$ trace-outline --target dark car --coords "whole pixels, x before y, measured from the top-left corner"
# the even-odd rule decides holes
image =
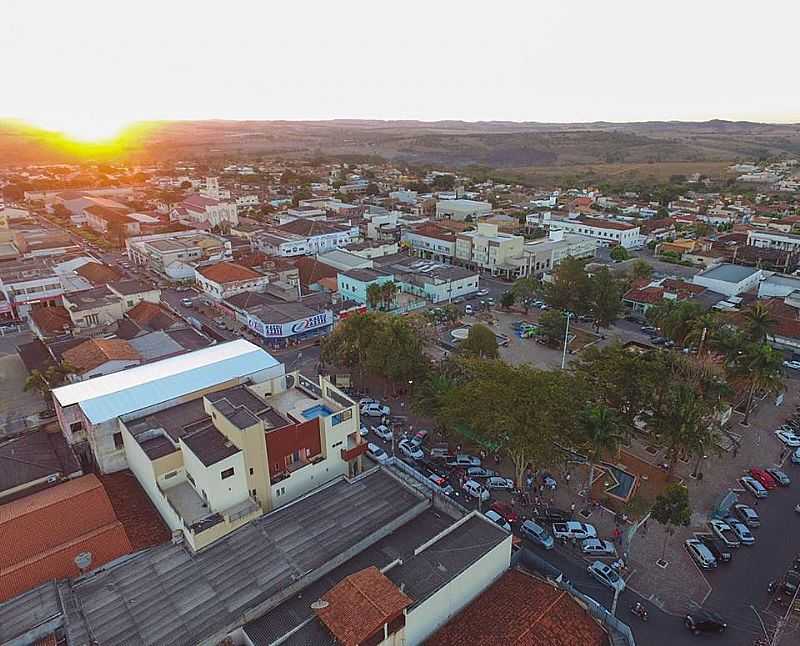
[[[685,626],[696,635],[713,632],[720,633],[725,631],[727,627],[727,623],[717,614],[702,608],[687,614],[684,620]]]
[[[732,554],[730,550],[719,542],[714,540],[711,536],[706,534],[707,535],[695,535],[708,549],[717,561],[718,562],[731,562]]]
[[[566,511],[551,507],[552,508],[535,509],[533,516],[534,520],[541,521],[545,521],[553,523],[565,522],[570,520],[570,513]]]

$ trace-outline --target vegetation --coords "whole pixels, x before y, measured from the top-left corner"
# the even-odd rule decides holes
[[[630,255],[626,248],[621,245],[617,245],[611,250],[610,254],[610,258],[615,261],[624,261],[629,259]]]
[[[76,369],[67,362],[49,366],[44,372],[37,369],[32,370],[26,379],[24,386],[24,391],[37,391],[47,400],[49,400],[49,394],[52,389],[65,383],[69,375],[75,373]]]
[[[540,317],[538,322],[539,324],[541,335],[553,343],[563,343],[565,338],[567,325],[567,316],[561,311],[552,309],[544,312]]]
[[[523,305],[525,313],[528,313],[531,302],[534,298],[542,289],[541,283],[536,279],[529,277],[517,279],[509,292],[514,299]]]
[[[602,460],[603,456],[616,450],[623,438],[621,433],[619,420],[615,412],[607,406],[601,405],[587,407],[578,418],[578,445],[585,454],[589,465],[589,471],[586,486],[586,499],[589,504],[592,499],[592,484],[594,480],[595,466]]]
[[[481,324],[477,324],[470,327],[467,339],[462,342],[459,347],[459,353],[468,356],[477,357],[483,359],[496,359],[498,356],[498,346],[495,334],[486,326]]]
[[[544,283],[544,299],[547,304],[556,309],[567,310],[577,314],[583,314],[587,311],[590,298],[591,282],[584,269],[584,263],[579,259],[570,257],[565,259],[554,269],[552,282]]]
[[[607,267],[602,267],[591,277],[589,310],[594,318],[596,328],[608,328],[618,318],[622,308],[622,299],[626,286],[623,281],[615,279]]]
[[[631,270],[631,277],[635,280],[647,279],[648,280],[652,277],[653,271],[652,266],[643,259],[639,258],[632,263]]]
[[[688,490],[684,485],[677,483],[668,486],[656,499],[651,512],[651,517],[664,527],[665,534],[661,560],[664,559],[668,537],[674,533],[676,527],[689,525],[692,513],[689,499]]]

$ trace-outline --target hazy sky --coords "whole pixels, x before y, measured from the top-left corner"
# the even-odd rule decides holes
[[[323,1],[228,0],[215,2],[166,0],[125,3],[89,0],[4,0],[0,6],[1,114],[92,135],[135,119],[223,118],[284,119],[362,118],[568,121],[726,118],[800,122],[800,95],[797,38],[800,4],[797,0],[705,0],[654,2],[635,0],[481,1]]]

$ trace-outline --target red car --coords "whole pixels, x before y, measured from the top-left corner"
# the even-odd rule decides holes
[[[509,523],[513,524],[519,522],[519,517],[513,510],[510,504],[500,501],[496,501],[491,505],[490,509],[504,517]]]
[[[778,484],[771,474],[762,469],[756,468],[750,468],[750,475],[767,489],[777,489]]]

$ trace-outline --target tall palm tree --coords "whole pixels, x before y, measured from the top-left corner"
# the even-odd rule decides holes
[[[367,286],[366,295],[367,304],[370,309],[376,309],[383,300],[383,293],[381,285],[374,283]]]
[[[384,305],[384,309],[391,310],[398,290],[397,284],[392,280],[381,285],[381,299]]]
[[[768,307],[762,303],[757,302],[744,312],[745,326],[745,330],[750,340],[757,343],[761,343],[769,340],[777,322]]]
[[[748,426],[753,400],[756,392],[760,391],[769,394],[776,394],[785,388],[782,377],[782,355],[767,343],[752,344],[743,355],[739,364],[739,373],[749,381],[749,388],[743,425]]]
[[[595,465],[599,463],[605,454],[616,450],[620,444],[623,438],[619,419],[613,410],[603,405],[588,407],[578,418],[578,430],[583,450],[589,463],[589,474],[586,487],[587,495],[587,504],[592,502],[592,484],[594,479]]]
[[[698,354],[709,351],[712,345],[712,341],[717,335],[722,324],[718,315],[714,313],[709,312],[691,321],[684,339],[684,343],[698,348]]]

